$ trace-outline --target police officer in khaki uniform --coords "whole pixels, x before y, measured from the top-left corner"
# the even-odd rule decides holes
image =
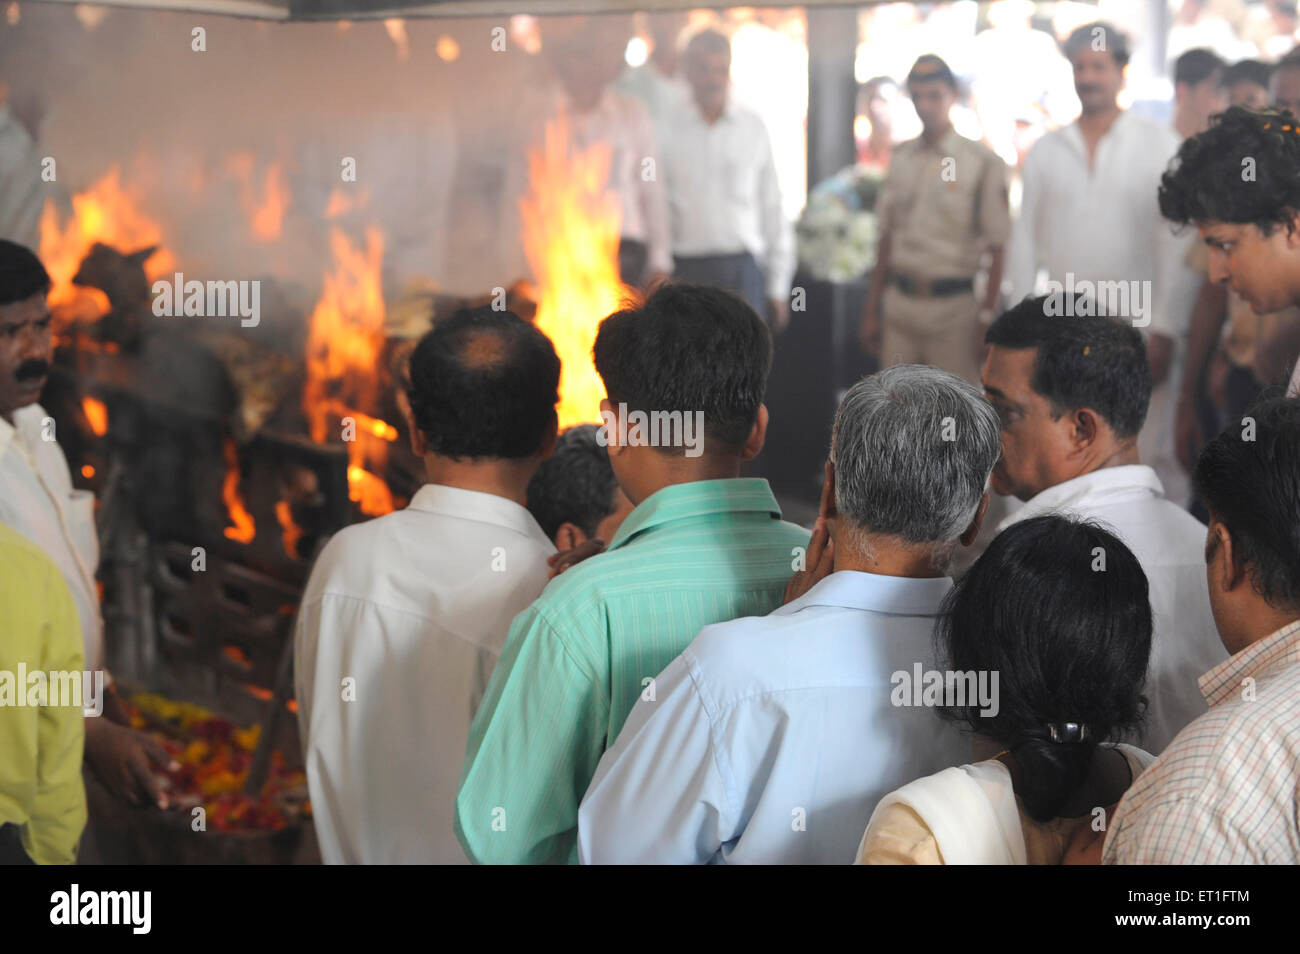
[[[988,147],[958,135],[948,118],[957,94],[956,79],[947,64],[936,55],[921,55],[907,76],[907,88],[924,129],[921,136],[896,148],[876,209],[881,231],[877,259],[863,316],[862,343],[867,352],[879,355],[882,365],[917,363],[932,365],[962,376],[978,386],[983,329],[992,320],[1000,298],[1004,246],[1010,231],[1006,164]],[[980,298],[976,297],[976,277],[985,254],[990,259]]]

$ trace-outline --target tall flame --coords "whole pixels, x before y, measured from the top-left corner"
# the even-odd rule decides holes
[[[385,310],[381,280],[383,237],[377,228],[367,229],[364,249],[356,248],[339,228],[332,228],[330,239],[336,271],[325,275],[322,294],[311,317],[307,345],[303,406],[313,442],[322,443],[329,439],[331,424],[342,424],[338,435],[347,443],[349,456],[348,479],[350,496],[368,516],[392,512],[394,503],[387,486],[376,474],[385,467],[388,443],[397,437],[393,427],[362,412],[377,407],[379,376],[376,370],[383,349]]]
[[[562,364],[559,413],[561,427],[599,420],[599,404],[606,392],[592,362],[591,349],[599,322],[618,307],[627,290],[620,280],[618,264],[621,212],[617,197],[607,188],[610,148],[598,143],[583,152],[569,150],[567,120],[563,114],[547,124],[541,149],[529,151],[530,192],[520,202],[525,250],[538,282],[537,326],[551,338]]]
[[[107,298],[100,290],[75,286],[72,281],[84,259],[97,241],[126,253],[163,242],[162,226],[139,210],[137,196],[121,187],[119,167],[115,166],[90,188],[72,196],[73,217],[63,224],[53,201],[46,200],[40,223],[40,257],[51,277],[50,306],[57,314],[67,318],[89,320],[100,317],[109,310]],[[152,281],[175,270],[175,260],[166,248],[161,247],[145,263],[146,276]]]

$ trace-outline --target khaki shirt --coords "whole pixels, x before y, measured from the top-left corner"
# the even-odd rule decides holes
[[[989,247],[1005,245],[1010,231],[1006,165],[989,147],[961,136],[951,128],[934,147],[928,147],[920,137],[897,147],[875,208],[882,228],[891,234],[890,267],[918,278],[969,277],[978,272],[981,254]]]

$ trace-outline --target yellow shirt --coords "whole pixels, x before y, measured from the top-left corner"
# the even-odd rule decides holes
[[[80,703],[58,706],[53,703],[67,701],[47,697],[45,705],[35,704],[30,677],[19,681],[20,665],[26,673],[74,673],[80,689],[84,654],[77,612],[62,574],[44,552],[8,527],[0,524],[0,678],[0,822],[19,826],[23,847],[32,860],[40,864],[73,863],[87,814],[81,771],[84,739],[84,717]]]

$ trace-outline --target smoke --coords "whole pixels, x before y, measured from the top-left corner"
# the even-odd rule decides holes
[[[353,209],[335,220],[357,239],[366,225],[378,225],[386,236],[385,285],[390,295],[414,276],[434,280],[444,291],[478,295],[519,276],[500,273],[520,256],[502,252],[519,237],[500,235],[501,193],[507,151],[521,147],[509,120],[511,103],[539,80],[542,63],[507,36],[505,50],[493,49],[494,28],[510,29],[508,19],[408,20],[404,32],[387,30],[382,22],[280,24],[184,13],[112,8],[92,30],[81,22],[72,4],[23,4],[18,24],[0,24],[0,80],[8,82],[15,111],[39,125],[38,152],[55,159],[57,175],[48,192],[67,209],[67,199],[119,164],[125,186],[138,194],[144,211],[162,223],[167,245],[186,274],[201,280],[278,279],[298,307],[308,311],[331,264],[326,209],[338,189]],[[273,162],[281,165],[289,197],[278,241],[260,241],[251,226],[249,202],[262,199]],[[196,27],[205,30],[203,52],[194,50]],[[355,181],[344,181],[347,159],[355,161]]]

